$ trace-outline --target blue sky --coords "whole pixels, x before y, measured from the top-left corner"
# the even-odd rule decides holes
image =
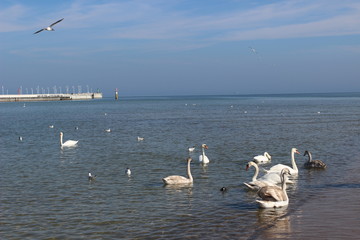
[[[120,95],[129,96],[232,94],[250,94],[328,92],[360,92],[360,2],[356,0],[261,0],[131,0],[54,0],[50,1],[2,0],[0,4],[0,87],[9,93],[16,93],[19,87],[28,92],[37,88],[52,92],[56,85],[57,91],[81,87],[83,91],[101,89],[105,96],[113,96],[114,89],[118,87]],[[44,31],[36,35],[32,33],[62,18],[65,20],[54,26],[55,32]],[[256,49],[255,54],[249,47]]]

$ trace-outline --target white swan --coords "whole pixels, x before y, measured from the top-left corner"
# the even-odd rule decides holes
[[[194,152],[195,150],[195,146],[191,147],[189,147],[188,150],[190,152]]]
[[[274,186],[277,184],[275,183],[266,179],[262,177],[262,178],[257,179],[258,173],[259,175],[259,170],[258,165],[254,162],[250,161],[246,166],[246,172],[252,165],[255,169],[255,172],[252,178],[252,181],[247,183],[245,181],[244,183],[246,186],[253,190],[257,190],[261,188],[261,187],[270,186]]]
[[[295,157],[294,155],[295,153],[300,154],[298,150],[296,148],[292,148],[291,151],[291,158],[292,168],[288,166],[283,164],[279,164],[275,165],[265,172],[268,172],[266,173],[275,172],[279,173],[281,172],[283,168],[288,168],[290,172],[291,175],[297,175],[298,173],[298,169],[295,161]]]
[[[304,156],[308,155],[308,160],[304,165],[304,167],[309,169],[311,168],[324,169],[326,168],[326,164],[323,161],[319,160],[312,160],[312,156],[310,151],[305,151]]]
[[[288,168],[284,168],[281,172],[282,186],[281,188],[277,186],[268,186],[261,188],[258,192],[258,196],[263,200],[256,200],[259,204],[261,208],[275,208],[280,207],[287,206],[289,202],[288,196],[286,190],[286,179],[288,175],[291,175],[289,170]]]
[[[109,128],[104,130],[106,131],[105,132],[111,133],[109,132],[111,132],[111,129]]]
[[[63,147],[73,147],[77,145],[78,141],[70,140],[65,141],[67,142],[63,142],[63,132],[60,132],[60,146]]]
[[[192,160],[190,157],[188,158],[187,159],[187,172],[188,178],[182,176],[176,175],[169,176],[162,179],[165,185],[185,184],[189,184],[193,183],[193,179],[190,168],[190,164]]]
[[[205,149],[208,149],[208,146],[206,144],[202,144],[202,153],[199,157],[199,162],[200,162],[204,164],[205,164],[209,163],[209,159],[208,158],[205,154]]]
[[[138,141],[143,141],[144,139],[144,137],[139,137],[138,135],[137,140]]]
[[[268,152],[264,152],[264,154],[262,155],[258,155],[253,158],[254,162],[259,163],[265,163],[271,161],[271,156]]]

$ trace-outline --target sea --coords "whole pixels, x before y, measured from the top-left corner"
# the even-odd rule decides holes
[[[123,97],[118,100],[106,99],[85,101],[24,102],[0,103],[0,239],[232,239],[360,239],[360,93],[328,94],[236,95],[232,96]],[[287,187],[289,206],[276,209],[262,209],[256,204],[257,193],[248,189],[243,183],[251,181],[255,168],[246,169],[246,165],[255,156],[268,152],[272,157],[271,162],[260,166],[261,171],[279,163],[291,165],[290,150],[295,147],[301,154],[294,156],[300,172]],[[186,175],[187,157],[192,157],[191,170],[195,183],[185,186],[164,186],[162,178],[171,175]],[[325,170],[309,170],[302,167],[308,158],[302,155],[306,150],[311,152],[314,159],[320,159],[328,165]],[[64,132],[64,140],[79,140],[76,147],[60,148],[59,133]],[[202,143],[207,145],[206,154],[211,162],[204,166],[198,161]],[[96,176],[95,180],[88,180],[89,172]],[[132,173],[130,177],[124,171],[129,167]],[[195,146],[195,151],[190,153],[187,148]],[[138,142],[138,136],[145,139]]]

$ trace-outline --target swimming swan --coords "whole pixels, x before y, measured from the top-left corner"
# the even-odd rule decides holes
[[[67,141],[63,143],[63,132],[60,132],[60,146],[63,147],[72,147],[77,145],[78,141],[71,140],[67,140]]]
[[[264,154],[262,155],[258,155],[253,158],[254,162],[259,163],[265,163],[271,161],[271,156],[268,152],[264,152]]]
[[[192,160],[189,156],[187,159],[187,172],[188,178],[182,176],[176,175],[169,176],[162,179],[165,185],[185,184],[189,184],[193,183],[193,179],[190,168],[190,164]]]
[[[309,169],[311,168],[324,169],[326,168],[326,164],[323,161],[319,160],[312,160],[312,156],[310,151],[305,151],[304,156],[308,155],[308,160],[305,164],[304,162],[304,167]]]
[[[261,208],[275,208],[280,207],[287,206],[289,202],[288,196],[286,190],[286,179],[288,175],[291,175],[289,170],[288,168],[284,168],[281,172],[282,186],[281,188],[277,186],[268,186],[261,188],[258,192],[258,196],[263,200],[256,200],[259,204]]]
[[[266,180],[268,179],[261,178],[257,179],[258,173],[259,175],[259,170],[258,165],[254,162],[250,161],[246,166],[246,172],[252,165],[255,169],[255,172],[252,178],[252,181],[247,183],[245,181],[244,183],[247,187],[253,190],[258,190],[263,187],[268,186],[273,186],[277,185],[273,182]]]
[[[297,175],[298,173],[298,169],[295,161],[295,157],[294,155],[295,153],[300,154],[298,150],[296,148],[292,148],[291,151],[291,158],[292,168],[288,166],[283,164],[279,164],[275,165],[265,172],[268,172],[266,173],[275,172],[279,173],[281,172],[283,168],[288,168],[290,172],[291,175]]]
[[[208,149],[208,146],[206,144],[202,144],[202,153],[199,157],[199,162],[200,162],[204,164],[205,164],[209,163],[209,159],[208,158],[205,154],[205,149]]]

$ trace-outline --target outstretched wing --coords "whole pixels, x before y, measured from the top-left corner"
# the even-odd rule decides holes
[[[63,18],[51,24],[50,27],[51,27],[60,22],[65,18]]]
[[[42,29],[37,31],[33,34],[36,34],[44,30],[45,29]]]

